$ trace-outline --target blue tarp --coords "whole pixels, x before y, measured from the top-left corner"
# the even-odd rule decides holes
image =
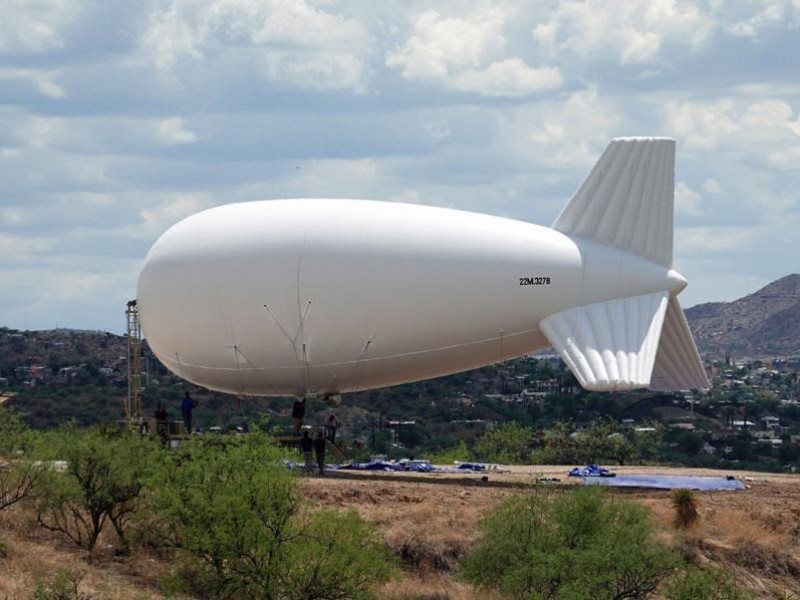
[[[381,471],[400,471],[404,470],[404,467],[398,463],[391,462],[380,460],[373,460],[362,463],[355,463],[342,465],[338,468],[341,470],[358,470]]]
[[[392,471],[398,472],[404,471],[430,473],[469,471],[481,472],[487,470],[487,466],[479,463],[470,463],[464,462],[455,467],[438,467],[431,464],[426,460],[413,460],[403,459],[399,461],[373,460],[368,462],[347,464],[338,467],[342,470]]]
[[[615,477],[616,474],[604,468],[597,465],[588,465],[582,468],[578,467],[574,468],[569,472],[568,476],[575,477]]]
[[[478,463],[470,463],[464,462],[459,464],[456,468],[459,470],[463,470],[476,471],[480,472],[486,470],[486,466],[482,464]]]
[[[625,487],[659,489],[689,489],[703,491],[729,491],[745,489],[745,485],[740,481],[732,478],[722,477],[684,476],[651,475],[618,475],[612,478],[590,477],[583,478],[583,485],[603,485],[611,487]]]
[[[414,460],[405,460],[397,461],[399,462],[380,460],[373,460],[362,463],[356,463],[341,465],[338,469],[345,470],[391,471],[432,472],[443,470],[432,465],[428,461]]]

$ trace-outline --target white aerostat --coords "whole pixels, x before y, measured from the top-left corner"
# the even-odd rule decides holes
[[[615,139],[551,227],[449,209],[375,201],[324,199],[275,200],[223,205],[190,216],[164,233],[148,254],[139,279],[137,296],[143,329],[152,351],[174,373],[203,387],[236,394],[322,396],[394,385],[472,369],[554,346],[585,389],[601,391],[638,389],[673,390],[709,387],[708,380],[677,296],[687,283],[672,267],[675,141],[655,138]]]

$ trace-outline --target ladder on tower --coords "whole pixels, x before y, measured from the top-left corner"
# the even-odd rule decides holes
[[[128,302],[126,306],[127,334],[127,358],[128,392],[124,402],[124,416],[126,424],[132,429],[143,427],[143,419],[141,403],[142,383],[142,333],[137,304],[135,299]]]

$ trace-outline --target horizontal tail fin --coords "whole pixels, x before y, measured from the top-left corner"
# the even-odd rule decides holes
[[[671,138],[618,138],[610,143],[586,179],[557,218],[552,227],[565,234],[580,237],[628,251],[670,268],[672,264],[675,143]]]
[[[658,391],[669,391],[699,389],[706,389],[710,387],[710,383],[683,311],[676,297],[671,297],[669,302],[663,326],[650,385],[650,389]]]
[[[574,308],[549,316],[540,323],[540,328],[551,344],[558,351],[583,388],[594,391],[607,391],[646,388],[650,383],[663,322],[667,308],[669,295],[667,291],[597,303]]]

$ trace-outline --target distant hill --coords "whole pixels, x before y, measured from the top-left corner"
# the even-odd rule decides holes
[[[800,355],[800,274],[792,274],[769,284],[752,294],[731,302],[717,302],[701,304],[685,310],[686,315],[701,353],[707,353],[718,358],[730,353],[735,357],[759,357],[793,355]]]

